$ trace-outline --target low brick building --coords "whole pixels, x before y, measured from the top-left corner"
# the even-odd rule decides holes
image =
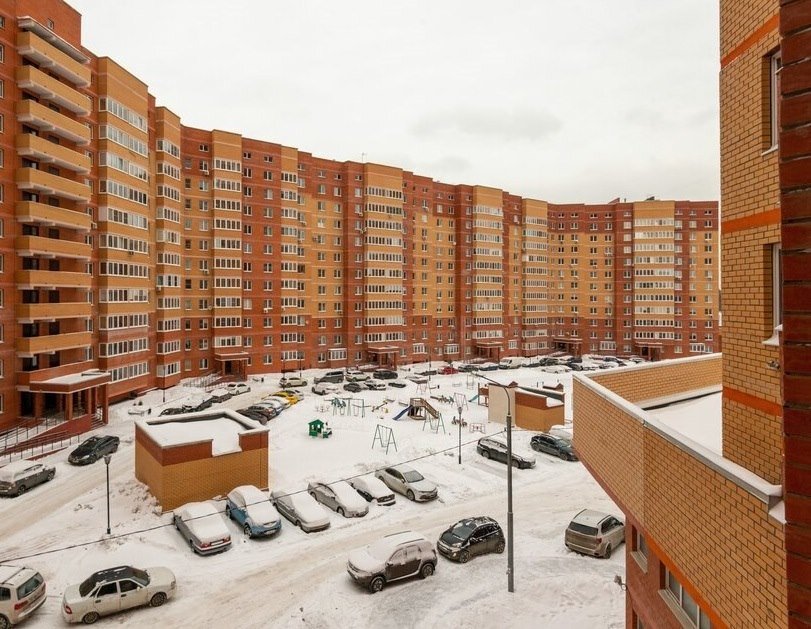
[[[547,432],[552,426],[564,424],[564,407],[562,387],[546,387],[539,389],[519,388],[511,386],[499,387],[493,385],[492,389],[503,389],[504,393],[490,393],[490,387],[480,387],[480,399],[484,400],[488,407],[488,420],[499,423],[505,423],[508,409],[511,413],[513,422],[516,427],[527,430]],[[507,399],[509,395],[509,406]]]
[[[228,409],[210,411],[137,421],[135,425],[135,473],[138,480],[146,484],[164,510],[171,510],[190,501],[206,500],[219,495],[224,495],[236,486],[248,484],[263,488],[268,486],[268,430]]]

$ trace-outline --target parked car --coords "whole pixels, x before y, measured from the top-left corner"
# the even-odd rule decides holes
[[[362,476],[348,480],[349,484],[368,502],[375,502],[379,505],[389,506],[396,503],[394,493],[382,481],[374,476]]]
[[[334,371],[329,371],[322,376],[314,379],[314,383],[331,382],[329,383],[339,384],[344,381],[344,372],[340,370]]]
[[[46,601],[46,584],[40,573],[30,568],[10,565],[0,565],[0,627],[5,628],[21,623]]]
[[[566,547],[577,552],[598,557],[610,558],[612,551],[625,541],[625,527],[623,522],[611,515],[591,510],[585,509],[576,514],[568,526],[565,533],[565,543]]]
[[[366,389],[366,387],[356,382],[349,382],[343,385],[343,389],[350,392],[359,392]]]
[[[504,552],[506,544],[504,534],[499,524],[492,518],[485,516],[480,516],[461,520],[444,531],[437,542],[437,549],[441,554],[450,559],[464,564],[473,556],[494,552],[499,554]]]
[[[494,371],[499,369],[498,364],[491,362],[485,362],[478,365],[478,370],[485,371]]]
[[[450,365],[447,365],[443,367],[437,372],[441,375],[451,375],[459,373],[459,370],[454,367]]]
[[[69,454],[68,462],[75,465],[82,465],[94,463],[107,454],[111,454],[117,451],[119,446],[120,440],[118,436],[106,435],[95,435],[87,439]]]
[[[269,420],[269,417],[259,410],[244,409],[240,409],[235,412],[247,418],[258,422],[263,425],[266,425]]]
[[[376,471],[375,476],[391,489],[413,501],[428,501],[437,498],[438,494],[437,486],[423,477],[418,471],[407,465],[401,464]]]
[[[398,378],[398,374],[396,371],[387,369],[379,369],[373,372],[373,377],[377,379],[384,380],[393,380]]]
[[[282,377],[279,383],[280,388],[297,387],[304,387],[308,384],[307,380],[302,377],[294,375],[287,375],[289,376]]]
[[[569,366],[565,365],[557,365],[553,364],[542,368],[546,373],[560,374],[567,373],[573,370]]]
[[[264,414],[268,420],[275,418],[279,414],[279,410],[277,408],[270,406],[260,406],[255,404],[250,406],[246,409],[254,412],[258,412]]]
[[[227,388],[223,387],[214,390],[211,394],[211,398],[213,402],[223,402],[229,400],[232,396],[232,394]]]
[[[400,388],[404,388],[406,387],[406,383],[398,380],[393,380],[395,381],[389,381],[388,385],[389,387]]]
[[[302,400],[304,397],[302,394],[296,391],[292,390],[284,389],[286,390],[281,390],[274,393],[272,397],[280,397],[289,400],[292,405]]]
[[[524,357],[504,357],[498,364],[499,369],[515,369],[524,366],[525,362]]]
[[[478,370],[479,365],[475,363],[463,363],[458,366],[458,372],[472,372]]]
[[[294,398],[289,398],[285,393],[277,392],[273,394],[261,401],[265,402],[271,399],[275,399],[282,403],[283,408],[289,408],[293,404],[298,402],[298,400]]]
[[[159,416],[167,416],[181,414],[188,412],[185,408],[174,407],[170,407],[162,410]]]
[[[370,379],[369,374],[358,370],[347,370],[345,378],[349,382],[364,382]]]
[[[207,398],[201,402],[195,407],[194,412],[198,412],[206,410],[212,406],[215,400],[212,398]]]
[[[246,393],[251,391],[251,388],[245,383],[239,382],[237,383],[228,383],[226,387],[228,391],[232,394],[232,396],[241,394]]]
[[[494,436],[480,438],[477,444],[477,452],[485,458],[508,463],[508,455],[507,444],[499,438]],[[521,469],[534,467],[536,463],[535,458],[521,454],[513,449],[511,464]]]
[[[339,390],[336,384],[325,382],[320,382],[313,385],[311,389],[313,393],[320,395],[324,395],[337,393]]]
[[[557,436],[545,433],[541,433],[531,438],[530,443],[532,449],[536,451],[554,455],[564,460],[573,461],[579,460],[574,452],[571,441]]]
[[[276,507],[280,514],[307,533],[323,530],[330,526],[330,520],[323,507],[316,502],[308,493],[301,492],[293,493],[283,489],[276,489],[271,492],[271,501]]]
[[[227,516],[243,528],[244,533],[250,537],[267,537],[279,532],[281,528],[281,520],[276,510],[272,506],[266,493],[251,485],[244,485],[237,487],[227,494],[225,511]]]
[[[159,607],[176,593],[176,578],[172,571],[164,567],[153,567],[142,570],[131,566],[121,566],[96,572],[79,584],[68,586],[64,593],[62,603],[62,618],[69,623],[94,624],[102,615],[107,615],[141,606]]]
[[[434,376],[438,374],[438,370],[432,368],[430,369],[425,369],[416,373],[418,373],[418,375],[425,376]]]
[[[355,582],[375,593],[381,591],[386,583],[418,575],[422,578],[426,578],[434,574],[437,561],[437,555],[431,543],[422,535],[408,531],[385,536],[379,541],[350,553],[347,565],[347,571]]]
[[[364,383],[365,387],[370,390],[385,390],[387,387],[386,383],[378,380],[370,380]]]
[[[225,551],[231,547],[231,537],[225,522],[220,514],[212,504],[207,502],[190,502],[175,511],[173,519],[175,527],[189,544],[194,552],[201,555],[207,555]]]
[[[38,461],[19,460],[10,463],[0,469],[0,496],[18,496],[35,486],[53,479],[55,475],[55,467]]]
[[[342,480],[328,484],[321,481],[316,481],[308,483],[308,492],[315,500],[335,511],[340,515],[346,517],[364,517],[368,512],[368,505],[352,487],[348,482]]]
[[[275,410],[277,414],[281,412],[290,406],[289,402],[280,398],[270,396],[253,405],[254,406],[262,408],[270,408]]]

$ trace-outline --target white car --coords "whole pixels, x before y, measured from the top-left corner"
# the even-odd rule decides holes
[[[367,502],[374,502],[380,505],[390,506],[395,503],[395,495],[381,480],[373,476],[362,476],[348,480],[348,482]]]
[[[352,382],[362,382],[369,381],[370,377],[367,373],[357,370],[348,370],[345,377],[347,381]]]
[[[376,471],[375,476],[393,490],[406,496],[410,501],[429,501],[437,498],[438,494],[437,486],[423,477],[419,472],[409,466],[402,464]]]
[[[548,373],[557,374],[569,373],[572,369],[565,365],[550,365],[552,366],[543,367],[542,370]]]
[[[372,390],[384,390],[388,388],[385,382],[378,380],[369,380],[363,383],[367,389]]]
[[[121,566],[93,573],[80,584],[68,586],[64,592],[62,604],[62,615],[65,622],[91,624],[103,616],[141,606],[159,607],[174,595],[176,590],[176,581],[174,573],[167,568],[161,567],[147,568],[143,570],[128,566]]]
[[[293,375],[281,377],[279,384],[280,388],[297,387],[303,387],[308,384],[307,380],[299,376]]]
[[[332,383],[326,382],[320,382],[313,385],[312,392],[319,395],[336,394],[339,390],[338,386]]]
[[[220,513],[210,502],[192,502],[185,505],[175,511],[173,519],[175,527],[189,544],[194,552],[201,555],[206,555],[221,552],[227,550],[231,547],[231,537],[227,526]]]
[[[247,384],[239,382],[241,383],[231,383],[227,384],[226,389],[231,392],[232,396],[249,392],[252,390]]]
[[[264,407],[269,407],[274,409],[279,413],[284,410],[289,406],[289,402],[285,403],[285,401],[280,398],[276,397],[269,397],[253,405],[255,406]]]
[[[296,526],[300,527],[306,533],[327,529],[330,525],[330,520],[324,508],[307,493],[303,492],[293,493],[284,489],[276,489],[271,492],[271,501],[279,512]]]
[[[316,481],[308,483],[308,492],[315,500],[335,511],[340,515],[346,517],[364,517],[368,512],[368,506],[365,500],[345,481],[341,480],[329,484],[322,481]]]

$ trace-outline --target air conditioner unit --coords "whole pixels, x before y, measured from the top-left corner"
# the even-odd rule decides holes
[[[209,269],[202,269],[202,273],[205,274],[209,274]]]
[[[157,292],[161,292],[163,289],[163,287],[159,285],[155,287]]]

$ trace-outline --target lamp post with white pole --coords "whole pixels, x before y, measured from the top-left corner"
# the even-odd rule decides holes
[[[106,534],[109,535],[111,534],[110,516],[110,484],[109,467],[112,456],[111,454],[105,454],[103,458],[105,463],[106,473],[107,502],[107,525]]]

